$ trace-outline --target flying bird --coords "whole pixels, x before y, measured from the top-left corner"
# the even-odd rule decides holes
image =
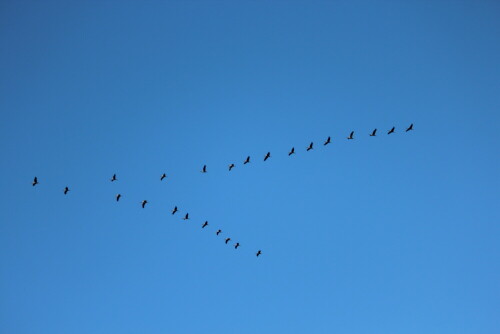
[[[331,143],[331,138],[330,135],[324,143],[325,146]]]
[[[217,230],[216,234],[217,236],[223,231],[219,229],[220,230]]]
[[[241,245],[237,242],[235,245],[234,245],[235,250],[236,249]]]
[[[258,252],[256,254],[257,257],[262,254],[261,250],[258,250]]]
[[[111,177],[110,181],[113,182],[117,180],[116,175],[117,174],[113,174],[112,179]]]
[[[268,152],[265,157],[264,160],[265,162],[270,156],[271,158],[271,156],[270,152]]]
[[[116,197],[116,201],[118,202],[120,200],[121,196],[121,194],[117,194]]]
[[[34,186],[38,184],[38,180],[36,176],[35,176],[32,183],[32,186]]]
[[[142,208],[146,208],[145,207],[148,202],[147,200],[143,200],[142,203]]]
[[[181,219],[185,220],[189,220],[189,213],[186,213],[185,217]]]
[[[230,238],[226,238],[225,240],[225,244],[229,244],[227,243],[232,239]]]
[[[172,211],[172,215],[174,215],[178,210],[177,206],[176,205]]]
[[[377,129],[375,128],[370,135],[371,136],[376,136]]]
[[[207,167],[208,166],[204,165],[201,172],[204,173],[208,172],[207,171]]]
[[[295,154],[295,151],[293,146],[292,148],[288,154],[290,156],[293,154]]]
[[[248,156],[244,162],[243,164],[251,163],[250,162],[250,156]]]
[[[349,140],[355,139],[354,138],[354,131],[352,131],[349,136],[349,137],[346,138]]]
[[[202,228],[206,228],[204,227],[208,226],[208,221],[204,221],[206,222],[202,225]]]
[[[413,122],[406,130],[406,132],[413,130]]]
[[[164,181],[162,180],[166,178],[166,175],[167,174],[163,173],[160,178],[160,181]]]
[[[308,147],[307,146],[307,151],[309,151],[313,149],[313,143],[312,141]]]
[[[388,133],[388,135],[394,133],[395,131],[395,127],[392,127],[392,129],[388,131],[387,135]]]
[[[234,163],[231,163],[229,166],[229,171],[233,170],[231,169],[235,167]]]
[[[64,190],[64,193],[65,195],[71,190],[66,186]]]

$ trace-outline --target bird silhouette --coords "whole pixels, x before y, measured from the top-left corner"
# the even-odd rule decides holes
[[[164,181],[162,180],[166,178],[166,175],[167,174],[163,173],[160,178],[160,181]]]
[[[208,166],[204,165],[201,172],[204,173],[208,172],[207,171],[207,167]]]
[[[232,239],[230,238],[226,238],[225,240],[225,244],[229,244],[227,243]]]
[[[292,148],[288,154],[288,156],[292,156],[290,155],[295,154],[295,151],[293,146]]]
[[[38,180],[36,176],[35,176],[32,183],[32,186],[34,186],[38,184]]]
[[[220,230],[217,230],[216,234],[217,236],[223,231],[219,229]]]
[[[234,245],[235,250],[236,249],[241,245],[237,242],[235,245]]]
[[[265,161],[270,157],[271,157],[271,155],[269,151],[264,158],[264,162]]]
[[[181,219],[185,220],[189,220],[189,213],[186,213],[185,217]]]
[[[121,194],[117,194],[116,197],[116,201],[118,202],[120,200],[121,196]]]
[[[248,156],[244,162],[243,164],[251,163],[250,162],[250,156]]]
[[[64,190],[64,193],[65,195],[71,190],[66,186]]]
[[[208,226],[208,221],[204,221],[206,222],[202,225],[202,228],[206,228],[204,227]]]
[[[313,142],[311,142],[307,148],[307,151],[309,151],[313,149]]]
[[[233,170],[231,169],[235,167],[234,163],[231,163],[229,166],[229,171]]]
[[[178,210],[177,206],[176,205],[172,211],[172,215],[174,215]]]
[[[142,203],[142,208],[146,208],[145,207],[148,202],[147,200],[143,200]]]
[[[331,143],[331,138],[330,135],[324,143],[325,146]]]
[[[374,129],[370,135],[371,136],[376,136],[377,129]]]
[[[413,122],[406,130],[406,132],[413,130]]]
[[[388,133],[388,135],[394,133],[395,131],[395,127],[392,127],[392,129],[388,131],[387,135]]]
[[[258,250],[256,254],[257,257],[260,257],[258,256],[262,254],[261,250]]]
[[[111,177],[110,181],[113,182],[117,180],[116,175],[117,174],[113,174],[112,179]]]
[[[355,139],[354,138],[354,131],[352,131],[349,136],[349,137],[346,138],[349,140]]]

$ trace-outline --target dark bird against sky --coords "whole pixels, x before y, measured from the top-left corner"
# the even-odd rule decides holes
[[[413,122],[406,130],[406,132],[413,130]]]
[[[375,128],[370,135],[371,136],[376,136],[377,129]]]
[[[388,135],[394,133],[395,131],[395,127],[392,127],[391,130],[388,131]]]
[[[309,151],[313,149],[313,142],[311,142],[307,148],[307,151]]]
[[[32,183],[32,186],[34,186],[38,184],[38,180],[36,176],[35,176]]]
[[[331,138],[330,135],[324,143],[325,146],[331,143]]]
[[[64,193],[65,195],[71,190],[66,186],[64,190]]]
[[[164,181],[162,180],[166,178],[166,175],[167,174],[163,173],[160,178],[160,181]]]
[[[143,200],[141,206],[142,204],[142,208],[146,208],[145,207],[148,202],[147,200]]]
[[[244,162],[243,164],[251,163],[250,162],[250,156],[248,156]]]
[[[292,156],[290,155],[295,154],[295,151],[293,146],[292,148],[288,154],[288,156]]]
[[[271,157],[271,155],[269,151],[264,158],[264,162],[265,161],[270,157]]]
[[[352,131],[349,136],[349,137],[346,138],[349,140],[355,139],[354,138],[354,131]]]

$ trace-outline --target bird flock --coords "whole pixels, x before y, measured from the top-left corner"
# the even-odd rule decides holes
[[[346,140],[354,140],[355,131],[351,131]],[[39,184],[38,178],[36,175],[31,183],[33,187]],[[314,144],[312,141],[306,148],[307,152],[314,149]],[[186,221],[190,219],[188,211],[182,216],[182,220]],[[322,145],[326,146],[332,142],[329,135]],[[271,158],[271,152],[267,152],[264,157],[264,162]],[[387,135],[395,134],[395,127],[393,127],[387,131]],[[207,165],[203,165],[200,173],[208,173]],[[70,192],[70,188],[67,185],[63,190],[63,194],[66,195]],[[288,153],[288,157],[295,154],[295,147],[292,147]],[[378,134],[376,128],[369,134],[370,137],[374,137]],[[113,174],[110,181],[115,183],[118,179],[116,174]],[[252,157],[248,156],[243,163],[243,165],[250,163]],[[144,210],[148,202],[146,199],[141,202],[141,206]],[[413,131],[413,123],[406,128],[405,132]],[[235,163],[230,163],[227,170],[231,171],[235,167]],[[179,210],[177,206],[172,209],[171,214],[175,215]],[[204,229],[209,226],[209,222],[205,221],[200,228]],[[115,197],[116,202],[119,202],[122,196],[119,192]],[[163,181],[168,176],[164,172],[160,177],[160,181]],[[232,238],[228,237],[224,239],[225,244],[229,244]],[[240,247],[240,243],[237,242],[233,245],[236,250]],[[263,253],[260,249],[255,254],[257,258]],[[222,233],[222,229],[217,229],[216,236],[218,236]]]

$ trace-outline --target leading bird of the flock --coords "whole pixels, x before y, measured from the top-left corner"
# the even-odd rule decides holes
[[[229,244],[227,243],[232,239],[230,238],[226,238],[225,240],[225,244]]]
[[[250,156],[248,156],[244,162],[243,164],[251,163],[250,162]]]
[[[375,128],[370,135],[371,136],[376,136],[377,129]]]
[[[201,171],[202,173],[206,173],[207,171],[207,167],[208,166],[204,165]]]
[[[112,179],[111,177],[110,181],[113,182],[117,180],[116,175],[117,174],[113,174]]]
[[[144,200],[141,202],[142,208],[146,208],[145,207],[148,202],[147,200]]]
[[[413,122],[406,130],[406,132],[413,130]]]
[[[325,146],[331,143],[331,138],[330,135],[324,143]]]
[[[185,220],[189,220],[189,213],[186,213],[184,218],[181,219]]]
[[[309,151],[313,149],[313,142],[311,142],[307,148],[307,151]]]
[[[174,215],[178,210],[177,206],[176,205],[172,211],[172,215]]]
[[[257,257],[260,257],[258,256],[262,254],[261,250],[258,250],[256,254]]]
[[[166,178],[166,175],[167,174],[163,173],[160,178],[160,181],[164,181],[162,180]]]
[[[270,159],[271,155],[269,151],[264,158],[264,161],[266,161],[269,157]]]
[[[293,146],[288,154],[288,156],[292,156],[290,155],[295,154],[295,151]]]
[[[65,195],[71,190],[66,186],[64,190],[64,195]]]
[[[38,184],[38,180],[36,176],[35,176],[32,183],[32,186],[34,186]]]
[[[349,137],[346,138],[349,140],[355,139],[354,138],[354,131],[352,131],[349,136]]]
[[[208,221],[205,221],[203,225],[202,224],[202,229],[206,227],[207,225],[208,227]]]
[[[395,127],[392,127],[391,130],[389,130],[387,134],[389,134],[387,135],[391,134],[395,132]]]
[[[236,249],[240,246],[239,242],[237,242],[234,246],[235,250]]]
[[[235,167],[234,163],[231,163],[229,166],[229,171],[230,171]]]
[[[223,231],[219,229],[220,230],[217,230],[216,234],[217,236]]]
[[[116,201],[118,202],[120,200],[121,196],[121,194],[117,194],[116,197]]]

